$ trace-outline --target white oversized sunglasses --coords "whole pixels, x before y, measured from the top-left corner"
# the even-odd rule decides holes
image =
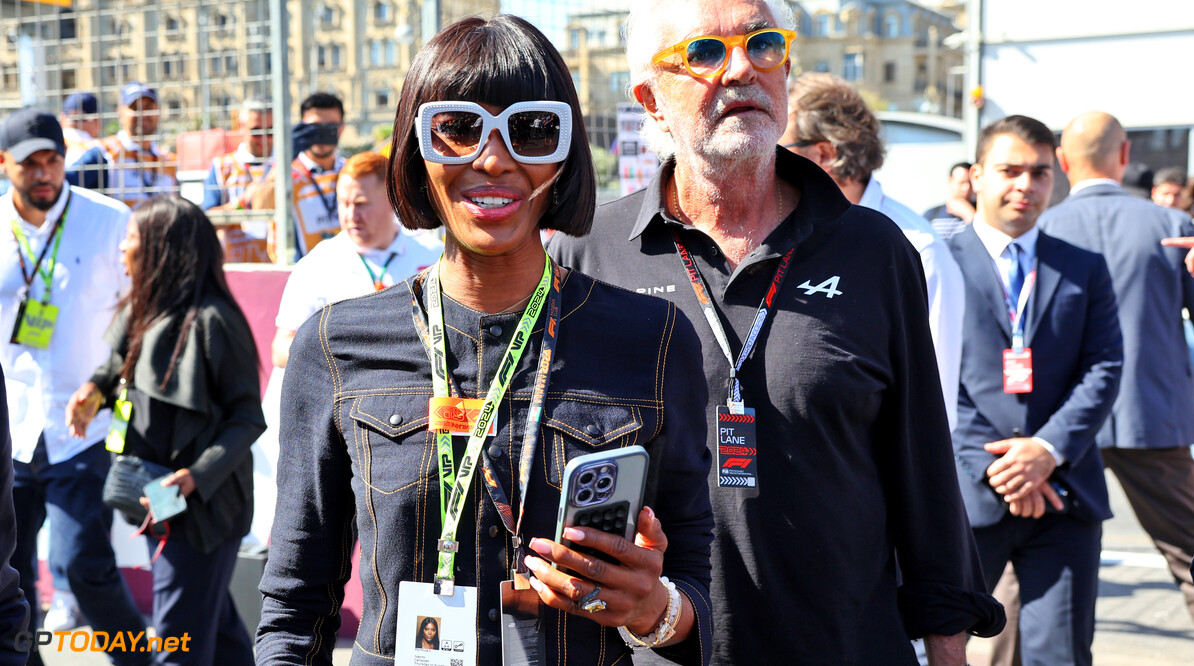
[[[426,161],[445,164],[464,164],[472,161],[479,155],[492,131],[497,128],[511,155],[519,162],[533,164],[562,162],[568,154],[572,130],[572,109],[567,103],[554,101],[529,101],[512,104],[495,117],[477,103],[461,101],[440,101],[421,104],[414,123],[421,153]]]

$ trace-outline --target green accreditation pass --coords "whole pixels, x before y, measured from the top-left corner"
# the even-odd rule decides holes
[[[28,300],[20,304],[15,327],[11,341],[17,343],[40,349],[48,349],[57,319],[59,310],[57,306],[32,300]]]
[[[114,453],[121,454],[124,450],[127,431],[131,418],[132,405],[128,398],[128,391],[125,387],[114,404],[110,430],[105,441],[106,449]]]
[[[11,225],[13,235],[19,246],[18,257],[24,282],[23,297],[19,306],[10,342],[40,349],[47,349],[54,331],[60,308],[50,304],[54,273],[64,225],[70,204],[69,195],[61,214],[55,222],[46,241],[31,270],[26,260],[33,261],[32,249],[18,222],[13,219]],[[30,297],[30,288],[39,274],[43,281],[43,293],[40,301]],[[47,260],[47,255],[52,247],[52,252]]]

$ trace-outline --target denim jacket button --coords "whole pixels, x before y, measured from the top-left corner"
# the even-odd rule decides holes
[[[388,421],[391,426],[397,426],[401,424],[403,420],[402,416],[398,414],[393,414],[389,417]]]
[[[585,427],[585,431],[589,436],[595,437],[601,434],[601,429],[595,425],[591,424]]]
[[[498,621],[499,617],[499,613],[497,609],[490,609],[488,612],[488,616],[489,620],[494,622]]]
[[[503,454],[502,450],[499,446],[495,445],[489,446],[487,451],[489,456],[492,458],[499,458]]]
[[[488,527],[488,535],[492,538],[498,537],[499,533],[499,528],[495,525]]]
[[[496,337],[501,337],[504,329],[499,325],[495,324],[489,327],[489,332],[491,336]]]

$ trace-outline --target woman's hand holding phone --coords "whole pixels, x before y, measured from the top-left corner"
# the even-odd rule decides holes
[[[533,538],[528,545],[539,557],[528,555],[524,560],[535,577],[529,582],[544,604],[560,610],[585,617],[605,626],[625,626],[635,634],[646,635],[655,630],[667,609],[668,593],[660,579],[667,540],[660,522],[649,507],[643,507],[639,513],[634,543],[622,538],[590,527],[566,527],[563,535],[569,541],[612,556],[619,564],[612,564],[596,557],[580,553],[548,539]],[[602,588],[596,598],[605,603],[605,609],[597,612],[585,612],[578,603],[594,590],[595,586]]]

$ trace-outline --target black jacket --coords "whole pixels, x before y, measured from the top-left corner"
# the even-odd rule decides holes
[[[434,434],[428,430],[428,401],[432,394],[431,366],[412,320],[413,278],[385,291],[328,306],[301,327],[294,340],[283,386],[277,507],[262,590],[265,600],[257,642],[257,664],[330,664],[344,586],[351,573],[354,540],[359,536],[363,608],[353,652],[353,664],[393,664],[400,581],[432,582],[441,527],[439,479]],[[562,317],[527,495],[524,537],[554,537],[563,469],[570,459],[585,453],[638,444],[651,454],[646,500],[659,518],[669,541],[662,571],[692,603],[698,615],[691,638],[669,651],[684,663],[703,663],[711,648],[709,548],[714,524],[705,479],[710,463],[701,408],[705,401],[696,337],[689,321],[667,302],[618,290],[574,271],[561,281]],[[463,509],[458,531],[457,584],[478,587],[479,664],[500,664],[499,583],[509,577],[511,541],[481,479],[476,479]],[[522,313],[485,314],[443,298],[449,372],[466,398],[483,397]],[[497,478],[518,512],[518,468],[527,413],[542,340],[541,323],[531,338],[497,413],[497,429],[485,450]],[[629,651],[615,629],[543,607],[540,616],[546,649],[543,663],[627,664]],[[467,438],[456,437],[457,461]]]
[[[28,657],[28,651],[17,651],[16,646],[16,634],[27,630],[29,609],[23,592],[19,586],[19,576],[9,562],[16,544],[16,525],[12,495],[13,475],[7,404],[2,371],[0,371],[0,421],[4,430],[0,433],[0,664],[15,666],[25,664]]]
[[[131,384],[150,398],[176,408],[169,460],[151,460],[174,469],[189,468],[197,486],[195,492],[187,499],[188,511],[172,522],[195,548],[208,553],[228,538],[239,538],[247,534],[252,515],[252,459],[250,447],[264,430],[255,342],[244,318],[222,296],[205,296],[168,384],[159,388],[175,346],[180,314],[160,320],[146,332]],[[128,348],[126,311],[119,313],[104,337],[113,350],[109,361],[96,370],[91,379],[111,401],[119,394],[120,371]]]

